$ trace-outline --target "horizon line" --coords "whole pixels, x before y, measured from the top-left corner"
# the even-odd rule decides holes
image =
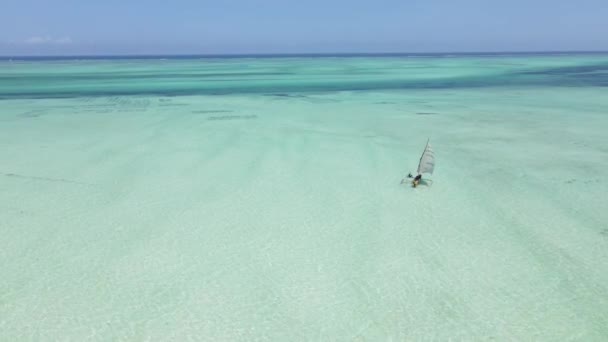
[[[599,54],[608,53],[608,50],[515,50],[513,51],[449,51],[427,52],[295,52],[283,53],[279,52],[275,53],[188,53],[166,54],[145,54],[127,53],[105,54],[68,54],[64,55],[58,54],[32,54],[18,55],[0,54],[0,59],[18,59],[25,58],[29,59],[44,58],[117,58],[123,57],[130,58],[137,57],[141,58],[176,57],[222,58],[239,57],[296,57],[300,56],[313,57],[326,57],[337,56],[341,57],[374,56],[423,56],[446,55],[513,55],[536,54]]]

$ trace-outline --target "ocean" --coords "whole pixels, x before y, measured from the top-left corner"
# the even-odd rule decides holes
[[[540,53],[536,54],[293,55],[285,56],[174,56],[3,58],[0,64],[0,341],[64,340],[209,340],[321,340],[485,340],[606,341],[608,335],[608,53]],[[436,171],[415,189],[400,180],[415,171],[428,138],[436,154]]]

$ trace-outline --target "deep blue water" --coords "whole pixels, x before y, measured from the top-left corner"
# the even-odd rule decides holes
[[[7,57],[0,64],[0,99],[25,98],[61,98],[98,96],[145,95],[159,96],[249,94],[295,94],[313,92],[430,89],[452,89],[496,87],[519,87],[529,89],[535,87],[608,87],[608,53],[562,53],[392,54],[292,55],[164,56],[110,56],[18,57],[12,60]]]

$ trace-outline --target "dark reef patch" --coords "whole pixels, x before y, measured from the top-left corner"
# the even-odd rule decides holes
[[[18,115],[18,116],[22,118],[35,118],[39,117],[43,115],[48,111],[46,110],[31,110]]]
[[[207,114],[224,113],[230,113],[235,111],[229,110],[194,110],[196,111],[191,111],[191,113],[198,114]]]
[[[239,120],[247,120],[256,119],[258,115],[228,115],[224,116],[213,116],[208,118],[208,120],[213,121],[218,121]]]
[[[307,98],[308,96],[300,94],[279,93],[272,93],[270,94],[264,94],[264,96],[276,97],[281,98]]]

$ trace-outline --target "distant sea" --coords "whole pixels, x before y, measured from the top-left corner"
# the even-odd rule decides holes
[[[604,341],[608,339],[608,75],[608,53],[546,53],[285,55],[0,57],[0,341],[57,340],[207,340],[211,341],[254,340],[477,340]],[[405,176],[415,171],[427,138],[436,152],[435,174],[424,174],[422,185],[413,189]]]

